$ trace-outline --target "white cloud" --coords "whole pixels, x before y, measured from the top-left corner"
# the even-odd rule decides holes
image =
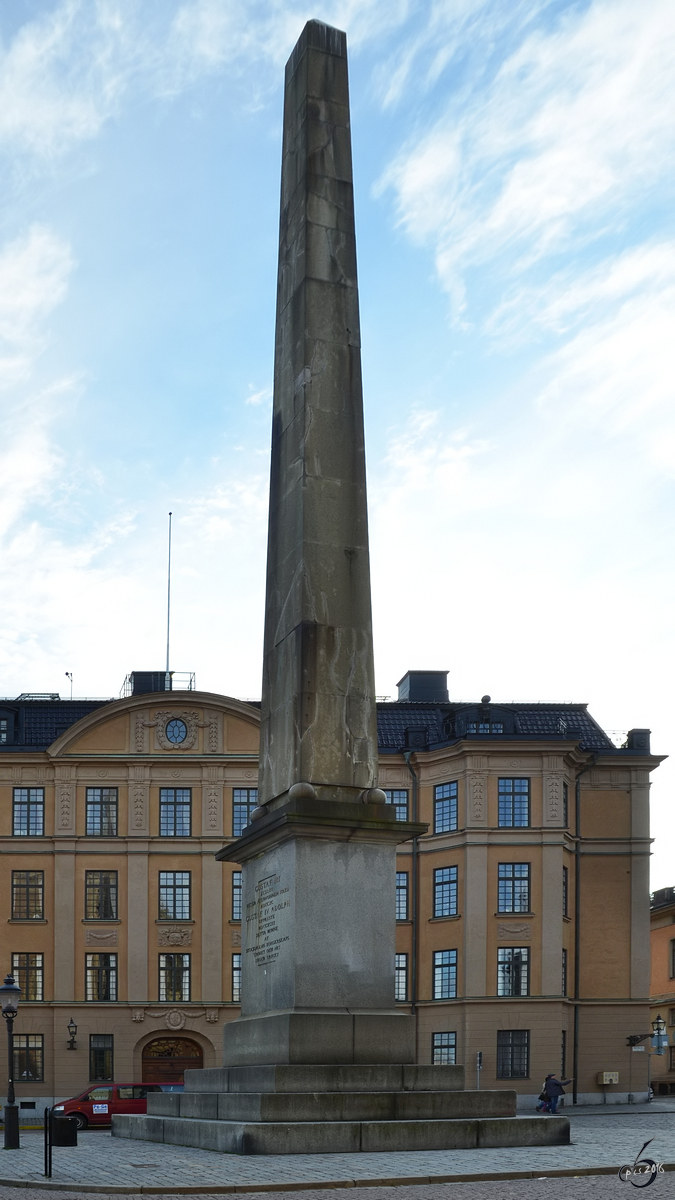
[[[0,252],[0,389],[5,389],[28,377],[33,360],[45,343],[44,320],[65,296],[69,276],[74,266],[70,246],[45,226],[34,225],[29,231],[4,246]]]
[[[245,400],[245,405],[256,406],[268,403],[272,398],[272,388],[268,386],[256,391],[251,388]]]
[[[530,33],[504,61],[491,82],[454,96],[444,117],[399,156],[382,181],[395,189],[400,221],[412,238],[434,245],[438,272],[445,287],[461,301],[463,276],[470,265],[490,263],[492,271],[521,272],[547,255],[569,250],[575,244],[621,228],[635,203],[660,179],[670,173],[675,155],[675,94],[672,87],[672,62],[675,51],[675,10],[668,0],[656,0],[638,7],[629,0],[598,0],[586,10],[564,13],[556,27]]]

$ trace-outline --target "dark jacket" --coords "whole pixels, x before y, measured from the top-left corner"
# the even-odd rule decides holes
[[[561,1082],[555,1078],[550,1078],[545,1081],[544,1090],[549,1098],[565,1094],[564,1093],[564,1085],[568,1085],[571,1081],[570,1079]]]

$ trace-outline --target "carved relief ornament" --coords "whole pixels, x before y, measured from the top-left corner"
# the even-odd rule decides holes
[[[198,712],[191,710],[165,710],[156,712],[155,717],[155,733],[157,742],[163,750],[172,751],[183,751],[194,747],[197,737],[197,732],[200,725]],[[169,722],[174,720],[183,721],[187,730],[185,738],[177,743],[170,741],[166,734],[166,727]]]
[[[178,925],[173,926],[160,926],[158,929],[158,942],[159,946],[186,946],[191,945],[192,939],[192,928]]]

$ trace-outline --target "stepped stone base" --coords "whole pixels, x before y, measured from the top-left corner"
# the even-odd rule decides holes
[[[226,1153],[251,1154],[292,1154],[489,1148],[565,1144],[569,1142],[569,1121],[563,1117],[516,1117],[516,1096],[514,1091],[465,1091],[463,1067],[377,1064],[318,1064],[238,1066],[186,1072],[184,1094],[152,1093],[148,1096],[148,1116],[113,1116],[113,1136],[188,1146]]]

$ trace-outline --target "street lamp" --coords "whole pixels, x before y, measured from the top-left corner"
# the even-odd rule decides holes
[[[72,1017],[67,1027],[71,1039],[67,1045],[67,1050],[75,1050],[76,1046],[75,1037],[77,1033],[77,1026]]]
[[[655,1035],[662,1036],[666,1034],[667,1030],[666,1022],[659,1013],[652,1023],[652,1027]]]
[[[10,973],[5,978],[4,984],[0,988],[0,999],[3,1017],[7,1020],[8,1048],[8,1083],[7,1104],[4,1110],[4,1149],[20,1149],[19,1133],[18,1108],[15,1103],[14,1080],[13,1041],[13,1026],[17,1011],[21,990]]]

